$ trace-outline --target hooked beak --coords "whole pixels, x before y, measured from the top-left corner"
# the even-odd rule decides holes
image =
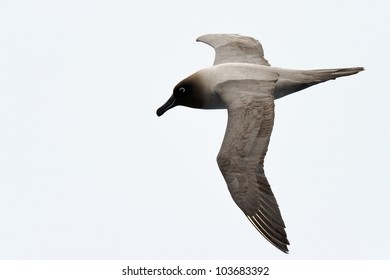
[[[165,113],[168,110],[176,106],[176,100],[174,96],[172,95],[165,104],[160,107],[156,112],[159,117]]]

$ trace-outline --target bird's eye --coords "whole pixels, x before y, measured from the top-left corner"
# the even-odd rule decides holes
[[[184,93],[186,91],[184,87],[180,87],[179,90],[180,93]]]

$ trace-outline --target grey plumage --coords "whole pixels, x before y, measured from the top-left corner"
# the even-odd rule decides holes
[[[197,38],[197,41],[206,43],[214,48],[216,53],[214,63],[214,65],[226,63],[248,63],[262,65],[267,66],[271,66],[268,62],[264,57],[263,49],[261,45],[258,41],[253,38],[234,34],[207,34],[209,35],[204,35]]]
[[[228,110],[228,122],[225,135],[217,160],[218,165],[224,177],[233,199],[256,228],[263,236],[283,252],[288,252],[287,245],[289,244],[285,230],[285,226],[277,203],[264,172],[264,158],[267,152],[274,121],[274,112],[273,91],[275,87],[275,81],[241,80],[243,81],[230,81],[222,84],[221,97],[227,104]],[[252,96],[253,89],[262,94]],[[233,100],[228,97],[235,96]]]
[[[280,250],[287,253],[289,243],[285,229],[285,225],[278,205],[264,172],[264,159],[267,151],[274,122],[274,99],[280,98],[316,84],[340,77],[356,74],[364,69],[360,67],[336,69],[296,70],[272,67],[264,57],[263,49],[260,43],[253,38],[232,34],[211,34],[201,36],[197,40],[212,46],[216,51],[214,66],[200,70],[177,84],[171,97],[166,103],[157,110],[157,115],[160,116],[170,109],[178,105],[204,109],[228,109],[228,123],[222,145],[217,158],[217,162],[226,182],[232,198],[258,231],[269,241]]]

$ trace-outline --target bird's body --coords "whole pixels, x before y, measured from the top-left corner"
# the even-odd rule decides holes
[[[216,58],[213,66],[202,69],[181,81],[174,89],[173,94],[165,104],[157,110],[157,115],[161,116],[164,112],[178,105],[202,109],[228,109],[228,123],[224,139],[217,159],[218,165],[224,177],[233,199],[259,232],[276,247],[284,252],[288,252],[288,241],[283,220],[277,203],[264,172],[264,158],[267,152],[274,121],[274,99],[280,98],[319,83],[340,77],[355,74],[364,69],[360,67],[333,69],[305,70],[296,70],[272,67],[264,57],[260,43],[253,38],[229,34],[203,35],[197,39],[214,47],[216,51]]]
[[[328,69],[308,70],[296,70],[284,68],[267,66],[245,63],[224,63],[205,68],[198,71],[186,79],[193,80],[197,80],[199,84],[206,88],[203,90],[212,94],[203,96],[206,98],[213,98],[213,93],[217,94],[216,90],[221,83],[228,81],[248,80],[265,81],[272,81],[276,84],[273,92],[274,100],[306,88],[316,84],[340,77],[355,74],[361,70],[361,67],[351,68]],[[222,102],[217,102],[214,99],[206,101],[201,109],[226,109],[226,104]],[[259,90],[252,93],[260,94]]]

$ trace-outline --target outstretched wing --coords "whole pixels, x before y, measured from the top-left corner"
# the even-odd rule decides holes
[[[221,98],[226,103],[228,110],[228,123],[222,146],[217,158],[218,164],[233,199],[260,233],[277,248],[286,253],[288,252],[287,244],[289,244],[285,230],[285,226],[276,200],[264,173],[263,165],[273,127],[274,115],[274,100],[273,93],[275,86],[275,81],[269,80],[265,81],[249,80],[227,81],[217,87],[217,91]]]
[[[261,45],[258,41],[251,37],[243,36],[236,34],[208,34],[199,37],[197,41],[203,42],[211,46],[215,49],[216,54],[215,55],[214,65],[225,63],[246,63],[262,65],[267,66],[271,66],[268,62],[264,57],[263,49]]]

